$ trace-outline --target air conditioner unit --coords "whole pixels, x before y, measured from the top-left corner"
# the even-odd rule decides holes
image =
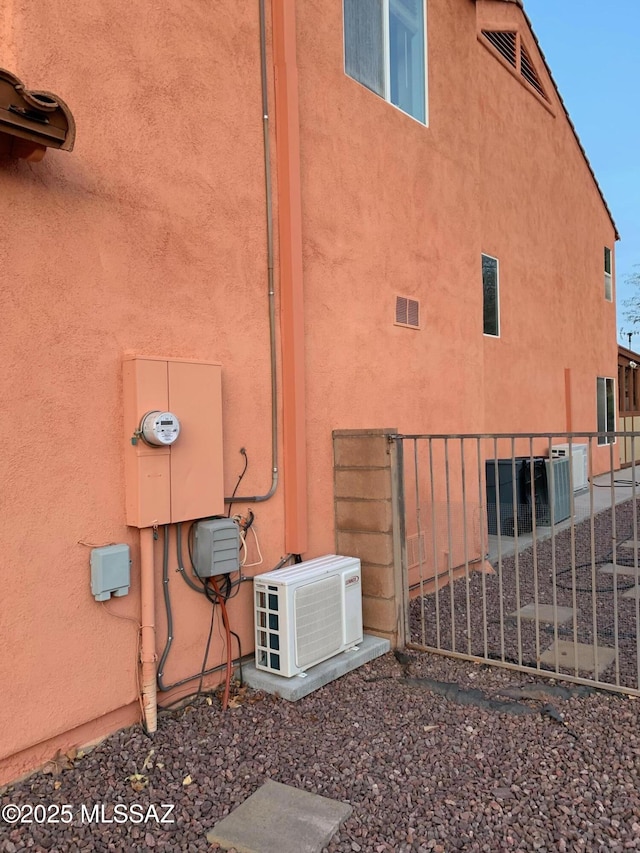
[[[571,456],[572,462],[573,492],[578,492],[588,487],[588,444],[566,444],[554,445],[551,449],[551,454],[554,458]]]
[[[254,577],[256,668],[288,677],[303,673],[311,667],[360,643],[363,638],[360,561],[356,558],[336,555],[328,555]]]

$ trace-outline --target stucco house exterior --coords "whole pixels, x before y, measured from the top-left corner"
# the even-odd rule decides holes
[[[254,517],[247,538],[247,576],[273,568],[287,555],[315,556],[335,552],[331,430],[394,427],[408,433],[595,431],[616,391],[617,361],[614,272],[616,228],[521,3],[516,0],[224,0],[163,5],[119,0],[21,0],[0,18],[0,64],[31,90],[58,94],[76,128],[73,151],[50,142],[14,145],[15,122],[0,122],[0,287],[4,320],[2,388],[5,434],[1,457],[3,556],[0,783],[29,772],[61,749],[83,744],[141,719],[140,694],[148,705],[168,628],[163,608],[163,529],[168,525],[175,642],[164,669],[165,683],[185,682],[157,699],[164,704],[195,691],[211,617],[211,603],[177,578],[176,537],[180,528],[185,559],[190,521],[228,512]],[[128,593],[101,604],[91,593],[91,551],[115,543],[130,547],[131,575]],[[183,458],[146,450],[137,432],[140,408],[181,414]],[[252,584],[243,583],[227,606],[244,654],[253,648]],[[216,631],[208,658],[211,669],[224,662],[226,651]],[[37,99],[30,119],[46,126],[46,101]]]

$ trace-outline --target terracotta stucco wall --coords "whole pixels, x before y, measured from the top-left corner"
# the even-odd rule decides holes
[[[500,339],[485,337],[486,431],[596,430],[596,376],[615,376],[616,354],[615,302],[604,299],[604,246],[615,248],[615,231],[520,9],[514,4],[483,2],[478,6],[478,28],[519,31],[549,99],[547,109],[524,81],[511,74],[487,47],[482,35],[477,44],[480,114],[480,201],[483,221],[482,250],[500,260]],[[571,399],[569,424],[566,409],[565,368],[569,371]]]
[[[128,597],[110,602],[112,612],[139,620],[139,560],[137,532],[125,526],[122,448],[122,358],[125,353],[215,360],[223,364],[225,493],[229,495],[244,464],[238,448],[246,447],[250,463],[242,488],[247,495],[268,491],[270,480],[268,325],[258,19],[254,4],[195,4],[164,10],[151,3],[24,1],[3,17],[11,48],[0,60],[32,87],[54,90],[70,104],[79,129],[74,153],[50,152],[39,166],[4,161],[0,168],[0,283],[4,319],[2,401],[12,431],[1,457],[4,583],[0,622],[5,648],[0,667],[4,690],[0,721],[0,760],[96,719],[76,736],[85,740],[137,716],[136,625],[113,617],[89,592],[89,543],[128,542],[132,548],[132,589]],[[177,638],[167,671],[168,680],[199,670],[209,624],[210,606],[172,576]],[[283,553],[279,496],[255,514],[266,561]],[[230,605],[235,628],[252,648],[248,585]],[[1,776],[14,775],[48,756],[50,744],[5,763]],[[158,648],[165,638],[162,608],[158,606]],[[209,663],[219,663],[224,655],[216,640]],[[161,603],[161,576],[158,568],[156,594]]]
[[[230,494],[243,467],[242,446],[250,456],[242,494],[266,493],[271,481],[270,390],[262,124],[257,4],[195,1],[172,9],[120,0],[21,0],[2,19],[4,51],[0,61],[33,88],[51,89],[69,102],[79,131],[74,153],[51,152],[39,166],[4,161],[0,166],[0,285],[5,325],[1,398],[12,423],[0,462],[5,576],[0,626],[8,650],[0,663],[0,678],[7,685],[0,720],[0,782],[34,766],[60,746],[81,743],[137,718],[136,621],[139,617],[139,534],[125,526],[121,360],[126,353],[221,362],[225,493]],[[611,224],[561,110],[554,119],[477,43],[476,5],[465,0],[430,0],[428,7],[429,127],[421,126],[343,73],[342,3],[306,0],[296,5],[299,79],[309,531],[307,558],[335,548],[331,430],[373,428],[392,422],[402,433],[565,428],[564,368],[572,370],[575,429],[595,426],[595,377],[616,370],[614,308],[584,294],[602,290],[602,246],[612,239]],[[176,641],[165,677],[172,682],[199,669],[209,626],[210,606],[178,581],[171,565]],[[89,545],[116,541],[132,545],[132,593],[108,607],[135,622],[119,621],[89,595]],[[490,342],[482,336],[481,251],[500,256],[503,338]],[[285,553],[282,486],[270,502],[253,506],[266,570]],[[248,583],[230,604],[232,627],[242,636],[244,652],[252,648],[252,608]],[[418,331],[394,325],[396,294],[420,300],[422,326]],[[158,542],[156,547],[157,647],[160,653],[165,637]],[[216,637],[209,663],[222,662],[224,650]],[[576,301],[581,331],[578,338],[569,310]]]

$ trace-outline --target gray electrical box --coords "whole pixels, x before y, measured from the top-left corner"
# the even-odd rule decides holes
[[[127,595],[130,585],[130,550],[127,544],[117,544],[91,549],[91,591],[97,601],[104,601],[109,599],[112,594],[117,597]]]
[[[230,518],[217,518],[197,522],[195,526],[194,550],[193,559],[198,577],[205,578],[240,571],[240,560],[239,555],[240,543],[239,526]]]

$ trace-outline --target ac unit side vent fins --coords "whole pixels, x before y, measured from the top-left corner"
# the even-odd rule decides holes
[[[294,594],[296,650],[296,665],[302,668],[321,658],[335,653],[342,643],[342,627],[343,623],[342,606],[342,580],[335,576],[298,588]]]

